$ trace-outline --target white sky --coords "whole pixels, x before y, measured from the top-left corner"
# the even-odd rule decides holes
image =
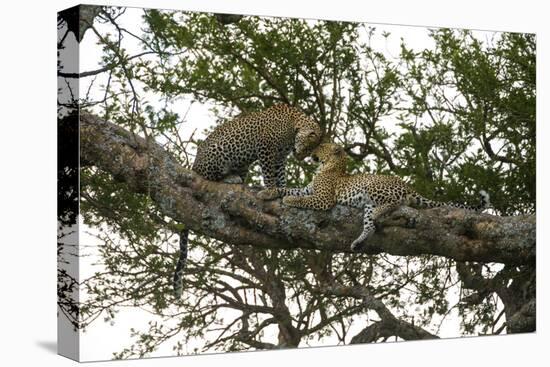
[[[83,361],[112,359],[112,352],[118,352],[129,345],[129,328],[133,327],[139,330],[146,328],[147,322],[152,318],[150,314],[140,309],[125,309],[117,314],[114,325],[98,320],[81,335],[81,352],[80,357]],[[433,41],[428,37],[426,28],[389,25],[381,25],[369,24],[375,26],[379,32],[384,31],[391,33],[391,37],[384,39],[380,37],[373,37],[371,46],[391,58],[395,58],[399,56],[401,38],[403,38],[408,47],[419,50],[433,47]],[[186,123],[182,124],[181,135],[183,139],[187,138],[196,130],[195,138],[202,136],[202,131],[214,123],[215,118],[209,110],[209,106],[195,102],[189,111]],[[94,70],[100,67],[101,48],[97,44],[97,38],[92,31],[88,31],[85,36],[80,48],[80,72]],[[129,8],[123,16],[118,19],[120,25],[137,34],[141,33],[140,29],[142,10],[137,8]],[[96,231],[92,228],[81,225],[81,245],[92,251],[98,244],[97,238],[89,234]],[[457,317],[450,317],[442,329],[440,336],[451,337],[458,335],[459,321]],[[99,270],[91,264],[95,261],[93,257],[88,257],[81,260],[80,279],[84,279]],[[95,79],[94,87],[90,91],[91,99],[100,99],[102,95],[99,85],[106,84],[107,72]],[[139,53],[141,48],[137,40],[126,35],[123,45],[130,55]],[[173,108],[182,117],[188,109],[191,101],[183,97]],[[171,344],[167,343],[151,356],[172,355]],[[151,105],[161,107],[157,94],[143,94]],[[80,90],[81,97],[86,94],[92,78],[86,78],[81,81]],[[481,38],[489,37],[494,33],[477,31],[476,35]],[[449,294],[449,300],[451,305],[458,300],[458,294]],[[96,24],[99,31],[103,32],[107,27]],[[357,323],[359,328],[364,326]],[[64,70],[69,72],[77,70]],[[192,345],[188,350],[192,351]]]

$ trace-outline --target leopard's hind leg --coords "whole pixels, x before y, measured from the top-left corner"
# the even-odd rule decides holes
[[[371,235],[375,232],[375,220],[387,213],[391,211],[396,209],[399,205],[399,203],[390,203],[386,204],[383,204],[375,207],[373,204],[367,204],[364,206],[363,221],[363,230],[359,237],[352,242],[351,247],[351,251],[359,251],[361,243],[367,239]]]
[[[223,182],[225,183],[234,184],[243,184],[245,183],[248,172],[248,165],[244,165],[233,169],[223,178]]]
[[[370,204],[364,205],[363,220],[363,230],[359,237],[355,239],[351,245],[351,251],[358,251],[360,244],[375,231],[374,219],[373,218],[374,205]]]

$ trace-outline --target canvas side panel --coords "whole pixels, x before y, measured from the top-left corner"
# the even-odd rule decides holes
[[[79,226],[78,222],[79,204],[79,136],[78,104],[79,82],[78,76],[79,68],[79,45],[77,39],[79,19],[79,7],[74,7],[58,13],[57,29],[58,33],[57,45],[58,55],[57,73],[58,77],[58,97],[57,101],[58,121],[57,130],[58,144],[57,148],[58,210],[58,236],[57,249],[58,259],[57,284],[58,306],[58,327],[57,332],[58,354],[75,360],[79,360],[79,273]]]

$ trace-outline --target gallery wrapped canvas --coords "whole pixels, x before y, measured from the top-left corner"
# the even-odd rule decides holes
[[[531,34],[231,14],[81,5],[58,13],[58,348],[61,355],[84,361],[356,344],[534,332],[536,325],[535,229],[536,37]]]

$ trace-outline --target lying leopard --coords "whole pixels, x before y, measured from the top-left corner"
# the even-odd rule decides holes
[[[296,159],[304,159],[319,144],[321,137],[321,131],[317,123],[297,108],[283,104],[278,104],[264,110],[241,115],[220,125],[199,145],[192,170],[211,181],[223,181],[229,183],[244,183],[250,165],[257,161],[261,167],[264,184],[267,188],[285,186],[285,164],[288,155],[292,152]],[[173,279],[174,294],[177,298],[181,297],[183,289],[183,270],[187,258],[188,244],[188,230],[184,230],[180,236],[180,253]]]
[[[379,217],[393,210],[402,205],[427,208],[446,206],[478,211],[482,210],[490,205],[489,196],[484,190],[480,191],[481,201],[479,206],[473,207],[461,204],[434,201],[423,197],[406,184],[403,180],[395,176],[366,174],[352,175],[346,174],[346,153],[341,146],[330,143],[321,144],[312,154],[312,158],[321,162],[320,170],[309,186],[300,189],[288,188],[268,188],[259,192],[259,197],[268,200],[283,196],[283,205],[301,208],[320,210],[327,210],[338,204],[364,209],[363,220],[363,232],[351,243],[351,250],[357,251],[361,243],[367,239],[375,230],[374,221]]]

